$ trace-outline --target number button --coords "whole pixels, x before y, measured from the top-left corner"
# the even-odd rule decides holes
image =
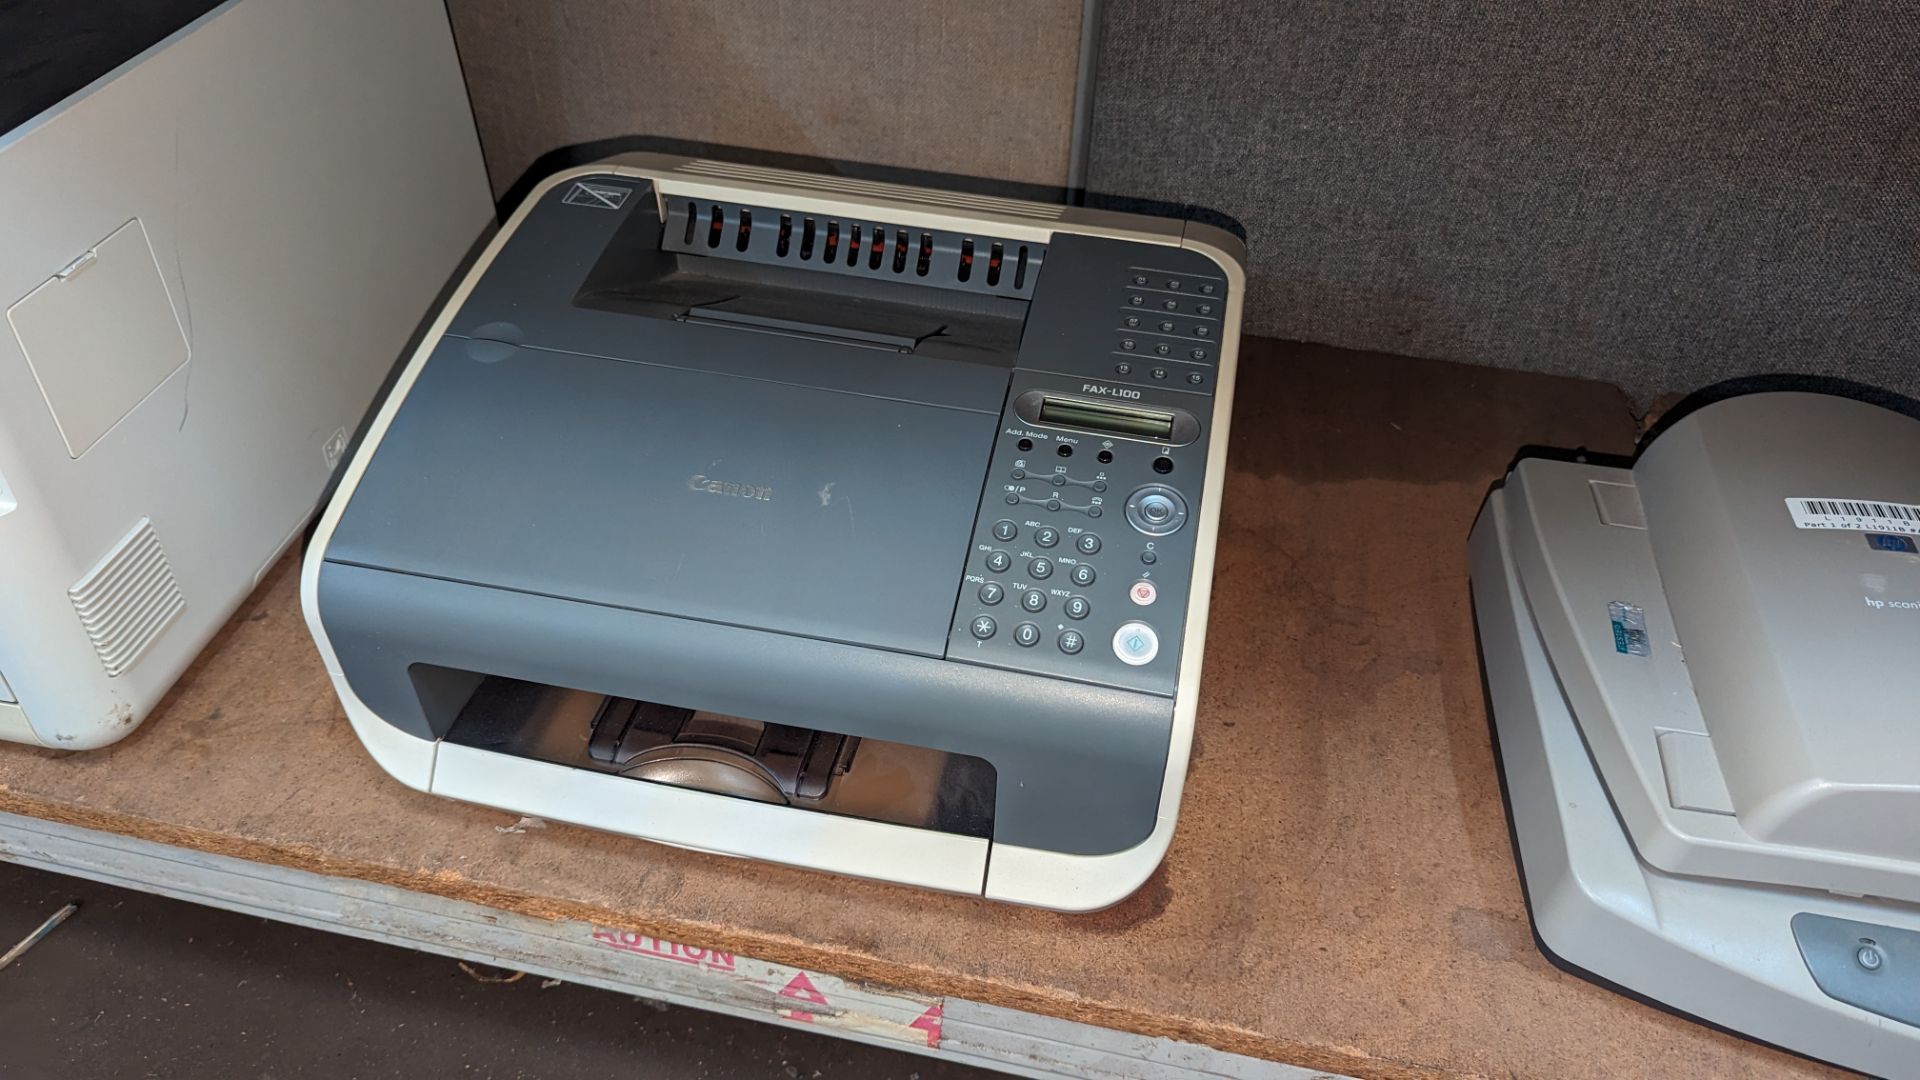
[[[1076,541],[1076,548],[1083,554],[1091,555],[1098,553],[1101,549],[1101,540],[1097,535],[1090,533],[1082,533]]]
[[[982,615],[976,617],[970,625],[970,632],[975,638],[983,641],[992,638],[997,630],[997,623],[989,616]]]
[[[1044,548],[1051,548],[1057,545],[1059,538],[1059,534],[1057,530],[1051,527],[1044,527],[1036,531],[1034,538],[1036,544]]]
[[[1071,579],[1075,585],[1082,587],[1090,586],[1096,580],[1096,573],[1092,564],[1080,563],[1073,568],[1070,575]]]
[[[1006,572],[1011,567],[1011,556],[1005,551],[995,550],[986,557],[985,564],[988,569],[996,573]]]
[[[982,585],[978,591],[978,597],[981,602],[989,606],[998,604],[1004,597],[1004,586],[994,582],[989,582]]]
[[[1069,618],[1077,620],[1086,618],[1090,612],[1090,603],[1085,597],[1075,596],[1068,599],[1064,605],[1064,610]]]
[[[1000,541],[1006,542],[1014,540],[1018,534],[1017,526],[1013,521],[1004,519],[995,523],[992,530],[993,536]]]
[[[1024,647],[1030,647],[1038,643],[1041,638],[1042,633],[1038,626],[1030,622],[1018,624],[1014,632],[1014,641]]]
[[[1053,565],[1051,561],[1045,558],[1035,558],[1030,562],[1029,572],[1032,577],[1038,580],[1044,580],[1050,577],[1053,571]]]
[[[1023,609],[1031,613],[1038,613],[1046,608],[1046,598],[1044,592],[1039,589],[1027,589],[1021,596],[1020,603]]]
[[[1058,647],[1063,654],[1072,655],[1079,653],[1084,648],[1084,638],[1078,631],[1068,630],[1061,633],[1057,640]]]

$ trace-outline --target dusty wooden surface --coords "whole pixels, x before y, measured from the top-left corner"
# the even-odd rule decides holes
[[[1489,745],[1468,602],[1465,536],[1484,492],[1523,443],[1628,451],[1636,429],[1624,398],[1603,384],[1256,341],[1243,362],[1194,763],[1171,855],[1142,891],[1116,908],[1090,916],[1067,916],[690,853],[567,826],[502,834],[511,816],[411,792],[382,774],[353,737],[315,657],[298,609],[296,563],[276,569],[145,726],[115,748],[81,755],[0,746],[0,808],[236,856],[404,886],[541,916],[579,919],[930,993],[947,994],[1359,1076],[1470,1074],[1553,1076],[1818,1074],[1820,1067],[1666,1015],[1557,971],[1534,948],[1522,902]]]

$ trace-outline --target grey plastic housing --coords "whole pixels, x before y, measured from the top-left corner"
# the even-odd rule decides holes
[[[1607,750],[1605,716],[1583,711],[1592,705],[1566,681],[1593,656],[1614,656],[1644,669],[1674,645],[1649,607],[1652,656],[1615,652],[1610,634],[1602,649],[1583,654],[1556,643],[1544,617],[1556,607],[1555,580],[1531,573],[1526,548],[1548,485],[1570,496],[1561,513],[1627,519],[1613,486],[1631,479],[1623,469],[1534,458],[1525,461],[1489,495],[1470,538],[1473,608],[1519,869],[1539,943],[1555,960],[1704,1020],[1810,1055],[1885,1077],[1920,1077],[1920,1028],[1891,1019],[1887,994],[1911,993],[1911,958],[1901,944],[1920,931],[1920,907],[1906,903],[1742,880],[1668,873],[1656,866],[1626,814],[1637,802],[1640,777]],[[1883,947],[1881,969],[1864,986],[1836,970],[1862,943],[1842,952],[1846,924]],[[1636,589],[1640,582],[1632,564],[1608,560],[1604,550],[1578,574],[1569,568],[1560,581],[1598,579],[1602,592]],[[1559,466],[1531,474],[1526,496],[1515,490],[1523,469]],[[1639,527],[1617,523],[1609,527],[1629,536]]]
[[[1871,530],[1797,528],[1786,504],[1792,498],[1920,505],[1920,421],[1860,401],[1809,393],[1766,393],[1717,402],[1689,415],[1655,438],[1633,469],[1656,562],[1691,679],[1735,813],[1746,832],[1766,843],[1920,862],[1920,648],[1920,555],[1877,549],[1864,540]]]
[[[1029,270],[1031,299],[818,273],[799,266],[719,266],[705,256],[674,253],[675,266],[642,268],[629,295],[606,286],[610,246],[638,235],[661,251],[661,207],[646,182],[611,174],[581,181],[625,192],[613,207],[578,200],[564,183],[541,197],[478,279],[388,425],[327,543],[317,585],[317,615],[351,689],[384,722],[421,739],[443,736],[467,687],[446,671],[503,676],[979,756],[997,770],[994,842],[1079,855],[1104,855],[1140,845],[1161,818],[1180,659],[1198,530],[1152,539],[1130,530],[1120,509],[1127,493],[1150,482],[1176,484],[1195,511],[1217,495],[1204,487],[1209,448],[1032,428],[1009,410],[1009,392],[1029,387],[1177,406],[1210,427],[1227,285],[1221,267],[1190,249],[1056,232]],[[985,641],[970,633],[999,520],[1016,520],[1020,572],[999,575],[1010,593],[1049,589],[1044,642],[1017,644],[1012,600],[991,609],[1006,626]],[[1120,662],[1106,639],[1144,612],[1128,588],[1152,580],[1160,654],[1143,666]],[[673,290],[695,278],[736,283],[728,309],[760,324],[706,318]],[[932,312],[973,336],[871,334],[872,311],[896,326]],[[1071,542],[1096,531],[1097,551],[1032,546],[1049,526]],[[1143,332],[1116,329],[1148,308],[1161,314]],[[1062,585],[1082,562],[1097,572],[1088,585]],[[1093,614],[1069,622],[1064,605],[1078,595]],[[1049,550],[1058,576],[1026,573]],[[1069,653],[1056,640],[1072,629],[1087,646]],[[1070,487],[1077,498],[1056,508],[1045,495]]]
[[[1664,872],[1920,902],[1920,843],[1913,810],[1920,795],[1920,731],[1911,724],[1915,650],[1920,649],[1920,555],[1874,546],[1870,529],[1798,527],[1792,507],[1801,498],[1920,504],[1918,421],[1859,401],[1797,393],[1769,393],[1725,400],[1694,411],[1656,436],[1631,470],[1537,457],[1518,462],[1504,484],[1513,559],[1556,674],[1640,857]]]

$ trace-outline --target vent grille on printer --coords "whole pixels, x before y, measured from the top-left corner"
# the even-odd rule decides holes
[[[666,197],[667,215],[661,246],[669,251],[809,269],[1018,298],[1031,297],[1045,253],[1044,244],[938,230],[912,228],[850,216],[831,216],[673,195]]]
[[[135,664],[185,606],[179,585],[149,520],[144,517],[106,556],[68,590],[70,599],[108,675],[118,678]]]

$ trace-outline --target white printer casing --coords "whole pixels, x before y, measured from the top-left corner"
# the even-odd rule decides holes
[[[1543,945],[1562,962],[1687,1013],[1795,1051],[1881,1075],[1920,1076],[1920,540],[1920,421],[1871,404],[1817,393],[1764,393],[1722,400],[1686,414],[1653,438],[1630,469],[1540,458],[1522,459],[1489,498],[1471,537],[1474,602],[1498,745],[1530,909]]]
[[[358,422],[432,300],[491,221],[492,202],[446,14],[438,0],[236,0],[213,9],[0,136],[0,588],[0,738],[63,749],[99,747],[131,731],[303,527]]]

